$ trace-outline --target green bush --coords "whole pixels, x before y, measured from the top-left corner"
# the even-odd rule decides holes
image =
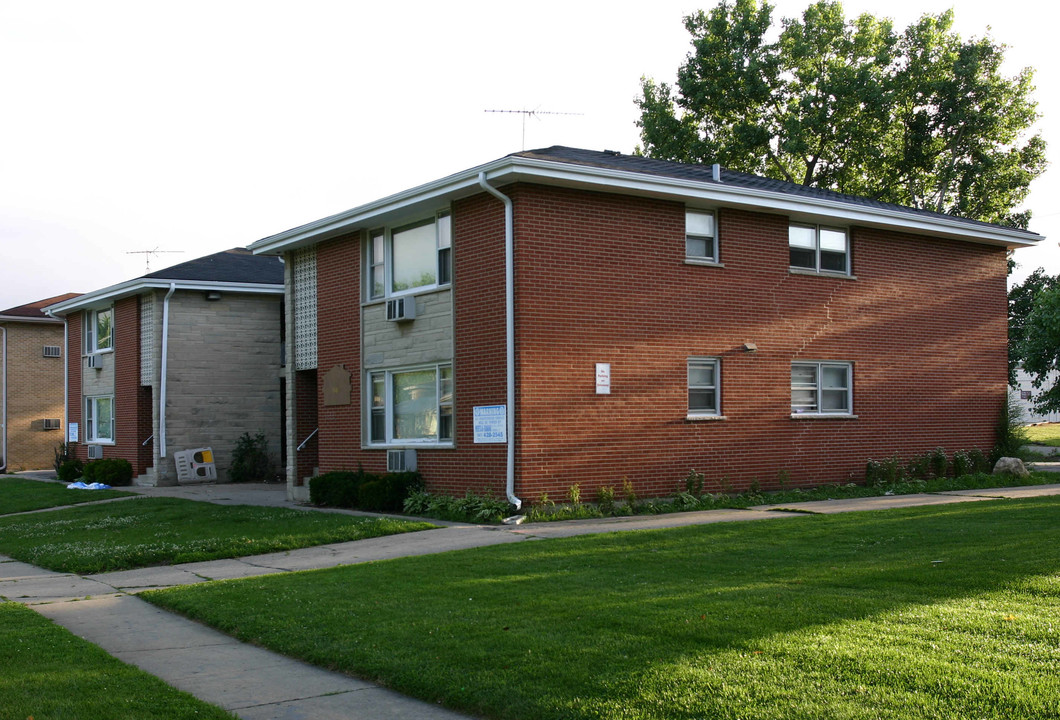
[[[311,478],[309,482],[310,494],[311,504],[333,507],[353,508],[356,504],[358,488],[363,478],[363,471],[359,470],[357,472],[343,471],[334,471]]]
[[[84,465],[82,480],[87,483],[97,482],[113,486],[127,486],[132,484],[133,469],[129,461],[122,458],[106,458],[89,462]]]
[[[974,471],[974,466],[970,455],[967,451],[959,450],[954,453],[952,462],[955,477],[959,477],[970,474]]]
[[[929,462],[932,475],[936,478],[945,478],[947,474],[949,463],[945,450],[941,447],[938,447],[929,454]]]
[[[461,498],[446,495],[434,494],[421,490],[413,489],[404,500],[404,511],[409,514],[458,522],[497,523],[513,513],[514,507],[505,500],[500,500],[488,495],[478,495],[469,491]]]
[[[998,417],[997,430],[997,441],[989,458],[991,467],[1000,457],[1017,457],[1021,449],[1029,440],[1024,423],[1023,412],[1015,393],[1009,392],[1007,400]]]
[[[273,480],[276,474],[275,465],[268,452],[268,444],[264,433],[258,433],[253,437],[248,433],[244,433],[237,441],[233,454],[233,460],[228,472],[230,482],[267,482]]]
[[[63,461],[59,466],[56,473],[59,481],[66,482],[72,482],[81,477],[83,473],[84,466],[81,460],[76,458],[72,458]]]
[[[331,472],[309,479],[310,500],[313,504],[334,507],[361,509],[376,512],[394,512],[401,511],[406,498],[412,491],[422,487],[422,477],[416,472],[390,473],[379,475],[366,473],[360,468],[357,472],[341,471]]]

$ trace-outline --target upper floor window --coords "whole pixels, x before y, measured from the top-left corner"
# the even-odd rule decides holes
[[[852,413],[852,367],[850,363],[828,362],[798,362],[791,365],[791,414],[844,414],[848,415]]]
[[[442,213],[435,217],[392,228],[382,228],[372,231],[369,236],[367,269],[367,296],[372,299],[445,285],[451,283],[451,219],[448,213]]]
[[[714,212],[686,210],[686,236],[685,240],[686,258],[696,260],[715,262],[719,262],[718,244]]]
[[[820,272],[850,274],[848,232],[843,229],[812,225],[803,225],[791,224],[789,228],[790,267]]]
[[[719,371],[719,360],[715,358],[689,358],[687,369],[688,391],[688,416],[711,416],[720,414]]]
[[[85,347],[88,354],[113,349],[113,308],[108,308],[101,310],[86,311],[85,316],[86,321],[85,328]]]

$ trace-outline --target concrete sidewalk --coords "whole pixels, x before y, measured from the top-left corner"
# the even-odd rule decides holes
[[[850,512],[1008,498],[1023,498],[1060,494],[1059,484],[1053,485],[836,500],[785,505],[765,505],[745,510],[724,510],[506,526],[449,525],[438,529],[249,557],[81,576],[51,572],[0,556],[0,597],[27,605],[122,660],[151,673],[175,687],[248,720],[290,720],[309,717],[320,720],[424,718],[428,720],[465,717],[395,693],[370,683],[309,665],[236,640],[140,600],[134,594],[147,589],[328,567],[509,543],[586,534],[753,520],[806,518],[808,514]],[[212,486],[169,489],[174,495],[221,503],[256,501],[250,504],[288,506],[282,486]]]

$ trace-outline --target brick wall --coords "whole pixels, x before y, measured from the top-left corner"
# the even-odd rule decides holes
[[[7,458],[8,472],[51,468],[54,461],[54,451],[65,438],[64,430],[44,430],[43,419],[63,419],[63,359],[43,357],[44,345],[63,346],[63,328],[61,324],[47,324],[10,322],[4,324],[7,334]],[[0,373],[4,370],[1,358]]]
[[[774,488],[782,472],[797,485],[862,479],[866,459],[924,452],[939,445],[949,449],[990,448],[1007,381],[1005,249],[856,228],[852,228],[852,280],[789,273],[786,216],[722,210],[718,217],[723,269],[684,264],[684,209],[682,204],[529,186],[509,189],[516,204],[519,493],[525,498],[563,495],[572,482],[581,482],[583,496],[593,497],[596,486],[632,481],[641,495],[671,494],[691,467],[706,474],[709,489],[744,488],[754,481]],[[792,419],[790,412],[790,363],[797,359],[853,362],[855,419]],[[722,420],[687,421],[686,360],[694,356],[721,357]],[[595,395],[594,363],[611,362],[612,394]],[[745,340],[758,344],[757,353],[743,350]]]
[[[151,436],[151,401],[150,388],[141,387],[140,322],[140,299],[136,296],[118,300],[114,306],[114,387],[115,443],[113,447],[104,447],[104,457],[120,457],[128,460],[133,467],[133,477],[144,473],[151,462],[151,442],[145,447],[142,443]]]

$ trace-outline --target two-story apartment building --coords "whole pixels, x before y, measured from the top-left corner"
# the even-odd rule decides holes
[[[515,154],[259,241],[250,249],[286,258],[288,483],[291,497],[305,497],[304,478],[320,470],[416,466],[430,489],[441,492],[492,491],[520,501],[563,496],[575,482],[589,498],[599,486],[631,483],[640,497],[671,494],[691,468],[705,474],[708,490],[861,480],[867,459],[921,453],[934,448],[990,450],[1006,390],[1006,252],[1042,240],[1035,234],[720,169],[554,146]]]
[[[56,450],[63,439],[63,359],[64,333],[62,320],[47,316],[43,311],[45,306],[78,297],[70,293],[0,311],[0,473],[48,468],[53,465]]]
[[[138,485],[175,485],[178,480],[175,452],[211,447],[218,480],[224,481],[235,443],[243,433],[264,434],[278,461],[282,454],[283,421],[282,332],[283,265],[278,258],[257,256],[240,247],[200,258],[52,305],[47,311],[66,320],[68,343],[67,362],[68,434],[74,454],[82,460],[117,456],[131,462]],[[202,481],[197,474],[185,481]]]

